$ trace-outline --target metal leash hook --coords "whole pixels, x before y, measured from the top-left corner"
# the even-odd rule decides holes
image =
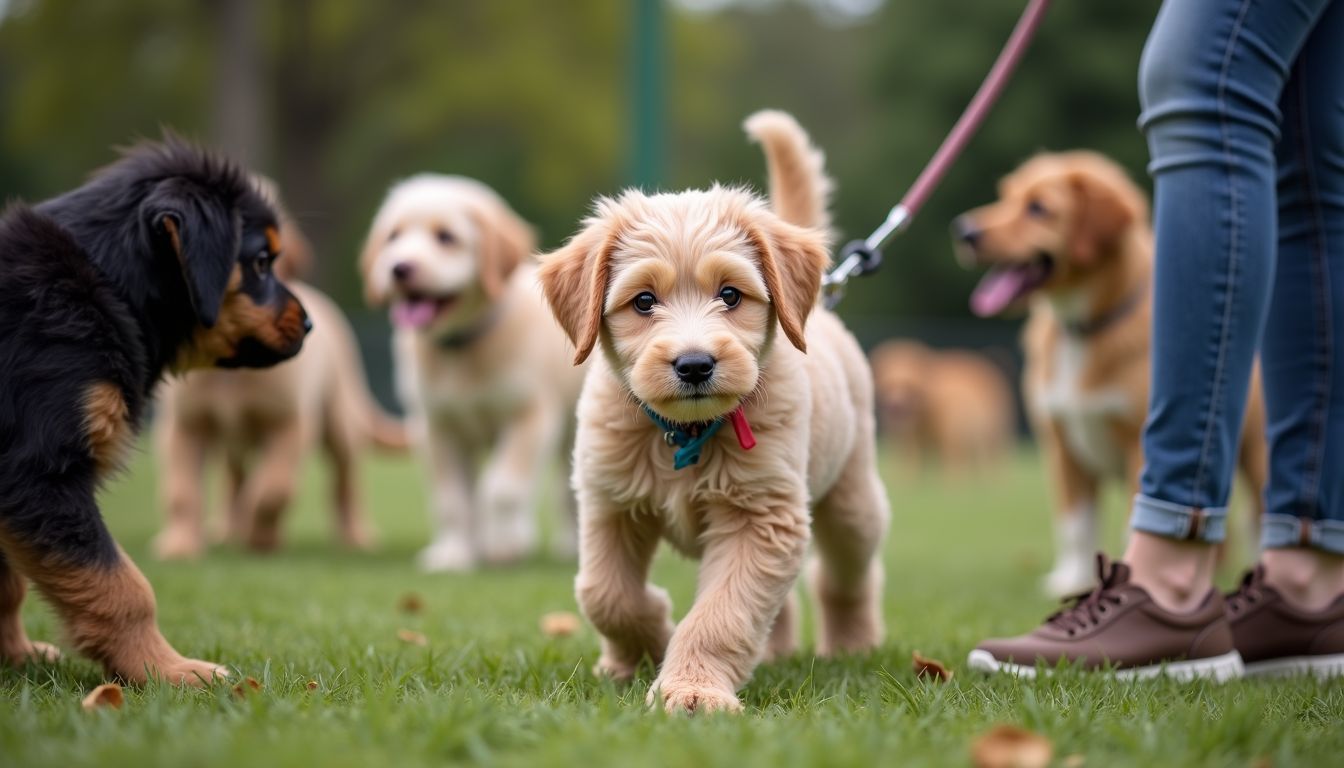
[[[832,310],[843,297],[848,280],[852,277],[873,273],[880,267],[882,260],[881,248],[893,237],[905,229],[910,221],[910,213],[904,205],[899,204],[892,208],[883,224],[866,239],[849,241],[841,250],[841,260],[835,269],[823,276],[822,290],[824,307]]]
[[[1021,16],[987,76],[952,129],[901,201],[891,209],[885,221],[865,240],[854,240],[841,249],[841,260],[835,269],[823,276],[822,295],[824,306],[829,309],[834,308],[843,297],[846,284],[851,277],[873,273],[881,264],[881,248],[893,237],[906,228],[981,124],[1006,85],[1013,71],[1027,49],[1049,6],[1051,0],[1029,0]]]

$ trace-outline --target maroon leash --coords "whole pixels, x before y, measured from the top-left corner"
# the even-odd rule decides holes
[[[823,280],[823,301],[828,308],[834,307],[844,295],[845,285],[852,276],[875,272],[881,262],[881,248],[895,235],[905,230],[977,130],[1004,89],[1014,70],[1029,46],[1050,4],[1050,0],[1029,0],[1012,33],[985,79],[947,137],[898,204],[891,209],[884,222],[867,239],[851,241],[841,250],[841,263]]]

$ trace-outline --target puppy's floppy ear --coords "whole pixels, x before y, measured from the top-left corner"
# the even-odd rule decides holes
[[[159,247],[169,249],[176,259],[199,323],[209,329],[215,325],[236,261],[240,238],[239,227],[230,211],[221,200],[186,179],[170,178],[160,181],[140,205],[141,220],[150,232],[150,240]]]
[[[805,323],[817,300],[823,274],[830,262],[824,231],[795,226],[768,214],[765,219],[745,228],[759,253],[762,274],[781,327],[789,341],[800,351],[806,352]]]
[[[372,274],[373,267],[393,228],[383,221],[383,212],[380,211],[370,228],[358,260],[358,270],[363,280],[365,304],[371,307],[382,306],[387,300],[386,292],[376,286]]]
[[[531,227],[502,201],[492,201],[488,204],[471,208],[470,214],[479,231],[479,271],[481,283],[488,298],[495,300],[502,295],[510,275],[535,250],[535,240]]]
[[[616,241],[616,231],[606,219],[595,217],[587,221],[584,229],[572,237],[564,247],[542,256],[538,277],[553,314],[576,348],[574,364],[579,365],[587,359],[596,343],[602,322],[611,258]]]
[[[1077,169],[1068,177],[1078,205],[1073,231],[1068,239],[1068,251],[1079,263],[1090,264],[1103,254],[1114,248],[1123,234],[1144,215],[1145,205],[1141,195],[1127,179],[1118,174],[1114,179],[1090,169]]]

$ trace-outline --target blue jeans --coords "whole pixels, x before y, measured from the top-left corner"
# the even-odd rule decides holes
[[[1218,541],[1226,534],[1226,512],[1253,363],[1259,350],[1263,368],[1271,454],[1263,547],[1309,546],[1344,555],[1344,250],[1344,0],[1165,0],[1146,46],[1140,70],[1141,126],[1149,143],[1155,200],[1156,263],[1151,400],[1142,442],[1146,461],[1132,519],[1133,529],[1171,537]]]

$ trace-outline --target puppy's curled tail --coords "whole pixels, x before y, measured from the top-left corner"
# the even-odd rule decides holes
[[[812,144],[807,133],[790,114],[776,110],[763,110],[750,115],[744,122],[744,129],[751,139],[761,144],[767,160],[771,204],[776,214],[789,223],[810,228],[829,229],[831,224],[828,203],[833,187],[831,179],[825,174],[824,153]]]

